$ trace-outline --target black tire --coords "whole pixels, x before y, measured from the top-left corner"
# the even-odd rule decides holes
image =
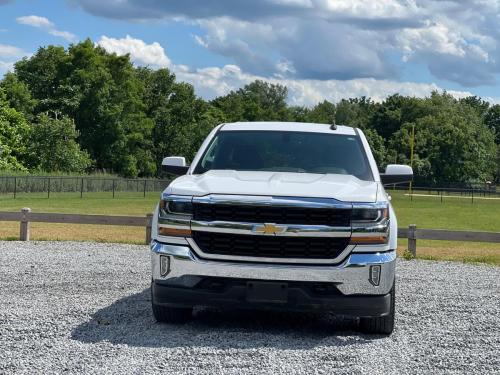
[[[390,307],[390,312],[388,315],[380,317],[360,318],[359,327],[361,332],[369,334],[374,334],[389,335],[393,332],[395,324],[395,280],[393,286],[390,293],[391,298]]]
[[[151,298],[153,315],[157,322],[162,323],[186,323],[191,319],[192,315],[192,308],[183,308],[166,306],[155,304],[153,300],[152,291],[151,287]]]

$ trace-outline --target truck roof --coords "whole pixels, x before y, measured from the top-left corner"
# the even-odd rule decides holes
[[[312,123],[292,122],[235,122],[233,123],[229,123],[223,124],[219,130],[222,131],[254,130],[265,131],[289,131],[304,132],[325,133],[329,133],[347,135],[356,135],[354,128],[341,125],[337,125],[336,131],[331,129],[331,124]]]

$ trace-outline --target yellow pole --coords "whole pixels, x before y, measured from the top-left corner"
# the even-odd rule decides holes
[[[410,166],[413,170],[414,151],[415,135],[415,126],[416,125],[412,124],[412,130],[410,142]],[[412,181],[410,181],[409,190],[410,194],[410,198],[412,195]]]

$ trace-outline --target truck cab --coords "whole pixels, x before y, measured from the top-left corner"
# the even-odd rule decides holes
[[[219,125],[209,134],[189,167],[182,156],[166,157],[163,163],[167,172],[178,175],[163,192],[153,217],[151,250],[152,278],[151,288],[153,313],[158,322],[184,322],[191,317],[193,307],[197,306],[260,309],[323,311],[359,318],[359,328],[366,333],[390,334],[394,327],[395,297],[395,268],[397,241],[397,219],[383,184],[410,182],[413,172],[409,166],[389,165],[384,174],[380,174],[365,136],[360,129],[339,125],[275,122],[241,122]]]

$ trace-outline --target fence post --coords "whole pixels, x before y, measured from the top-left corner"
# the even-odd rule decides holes
[[[146,216],[146,242],[148,245],[151,241],[151,237],[152,225],[153,214],[152,213],[148,213]]]
[[[47,194],[47,198],[50,198],[50,186],[51,180],[49,176],[48,181],[48,187]]]
[[[83,198],[83,192],[84,184],[84,180],[82,176],[81,180],[80,193],[80,198]]]
[[[114,199],[115,197],[115,179],[113,179],[112,182],[112,193]]]
[[[416,225],[414,224],[410,224],[408,228],[408,249],[411,253],[414,258],[416,257],[417,247],[416,227]]]
[[[20,225],[20,241],[29,241],[30,237],[30,229],[29,214],[32,210],[29,208],[22,208],[21,211],[22,215]]]
[[[14,177],[14,199],[16,199],[17,187],[17,177]]]

